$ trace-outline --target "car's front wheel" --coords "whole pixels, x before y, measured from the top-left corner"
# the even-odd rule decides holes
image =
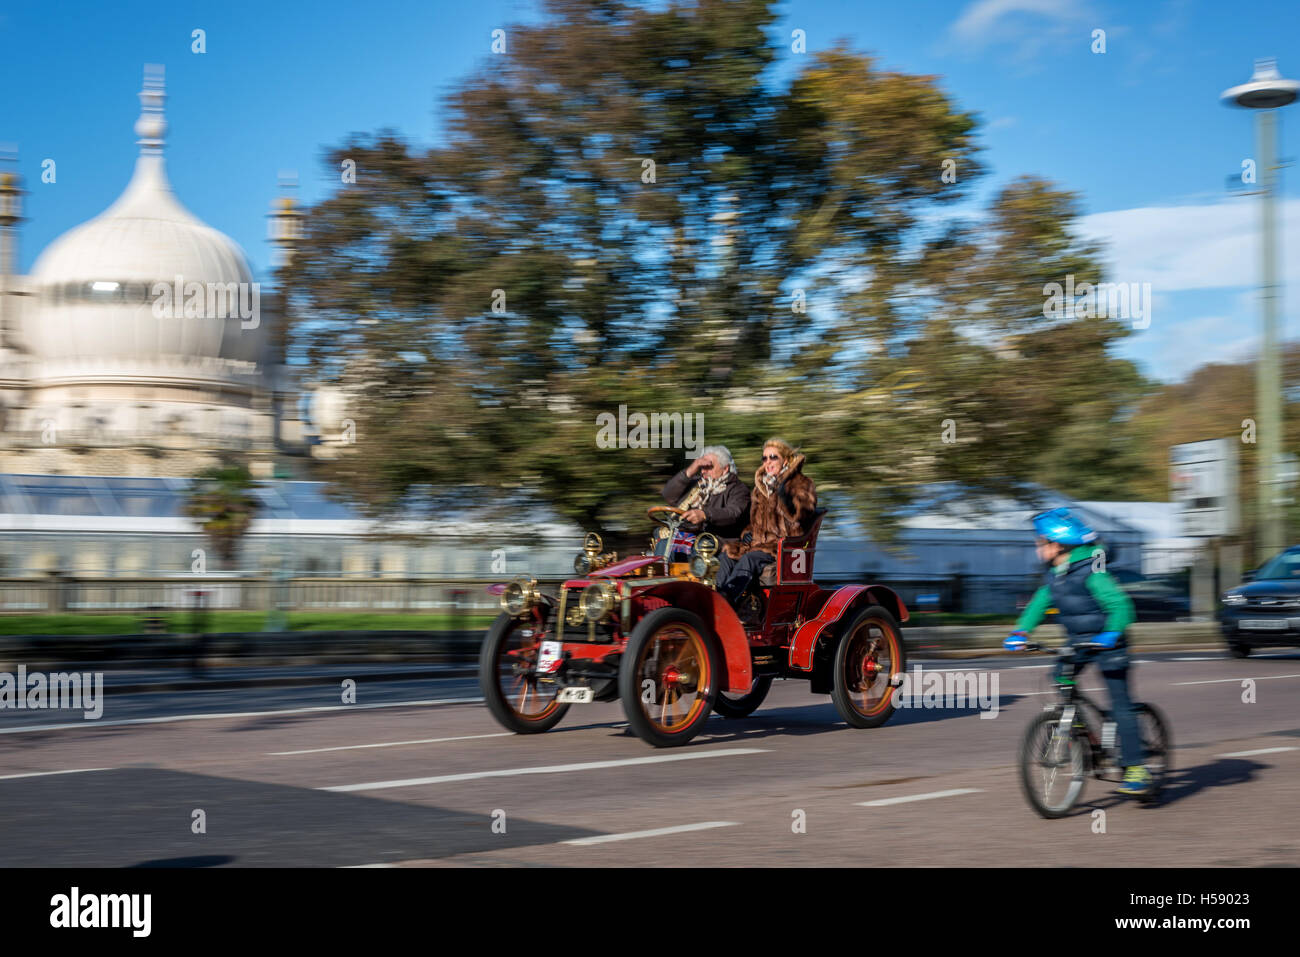
[[[536,671],[541,642],[540,630],[531,618],[518,618],[502,613],[490,628],[482,646],[479,664],[480,687],[489,710],[500,724],[511,731],[523,734],[544,732],[556,726],[570,707],[557,701],[558,687],[554,681],[541,681]]]
[[[720,679],[720,661],[712,633],[698,616],[682,609],[661,608],[650,612],[633,629],[621,659],[619,678],[619,694],[631,729],[644,740],[657,747],[672,747],[687,743],[701,730],[713,706]]]

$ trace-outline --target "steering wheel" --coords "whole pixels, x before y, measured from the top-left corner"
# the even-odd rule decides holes
[[[647,509],[647,517],[658,524],[670,529],[675,528],[680,522],[680,517],[684,515],[686,510],[677,507],[665,505],[656,505]]]

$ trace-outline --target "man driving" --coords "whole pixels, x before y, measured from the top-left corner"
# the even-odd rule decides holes
[[[750,490],[737,474],[729,451],[724,445],[706,446],[695,461],[668,480],[663,489],[663,497],[668,504],[688,509],[683,516],[682,530],[692,533],[710,532],[724,542],[737,539],[747,523],[750,499]]]

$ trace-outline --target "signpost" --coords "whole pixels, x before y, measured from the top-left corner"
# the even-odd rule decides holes
[[[1191,537],[1219,537],[1236,534],[1239,529],[1238,474],[1237,439],[1223,438],[1172,446],[1170,452],[1172,499],[1182,505],[1183,536]]]
[[[1224,438],[1177,445],[1170,448],[1170,474],[1172,499],[1181,505],[1182,535],[1205,539],[1205,546],[1193,567],[1191,581],[1191,610],[1193,618],[1202,619],[1212,617],[1215,608],[1214,557],[1213,540],[1238,534],[1240,522],[1238,491],[1238,439]],[[1221,542],[1220,553],[1220,564],[1226,574],[1231,570],[1234,585],[1239,573],[1239,546],[1223,546]]]

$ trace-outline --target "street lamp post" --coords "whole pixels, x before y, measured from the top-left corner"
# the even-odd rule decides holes
[[[1259,191],[1261,196],[1261,291],[1262,323],[1260,353],[1257,365],[1258,506],[1257,527],[1257,554],[1261,562],[1283,549],[1284,534],[1279,505],[1278,469],[1281,451],[1282,411],[1280,361],[1278,346],[1278,308],[1280,293],[1277,275],[1277,249],[1275,199],[1278,176],[1276,153],[1276,109],[1294,102],[1300,94],[1300,82],[1282,78],[1273,59],[1256,60],[1255,72],[1247,83],[1226,90],[1221,96],[1223,103],[1256,110]]]

